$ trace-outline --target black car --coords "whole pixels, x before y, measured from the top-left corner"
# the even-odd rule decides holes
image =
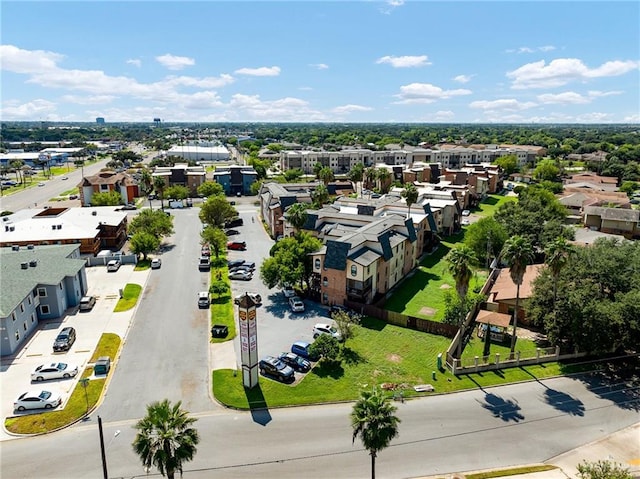
[[[232,269],[233,268],[244,264],[245,262],[245,260],[239,259],[237,260],[231,260],[227,261],[228,268]]]
[[[53,347],[54,352],[68,351],[74,343],[76,339],[76,330],[72,327],[64,327],[60,332],[56,338],[54,342]]]
[[[268,375],[274,377],[283,382],[291,381],[295,379],[295,374],[293,369],[285,363],[279,359],[268,355],[259,362],[259,367],[261,375]]]
[[[307,360],[296,354],[289,352],[283,352],[279,357],[279,359],[291,367],[296,371],[303,373],[305,373],[309,371],[311,367],[311,363]]]
[[[231,228],[243,225],[243,221],[241,217],[236,217],[225,222],[225,228]]]
[[[233,229],[228,229],[224,231],[227,236],[231,236],[240,234],[241,233],[237,230]]]

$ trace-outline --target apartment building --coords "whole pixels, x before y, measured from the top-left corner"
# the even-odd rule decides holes
[[[83,177],[81,183],[78,185],[79,189],[79,194],[82,206],[90,206],[93,194],[100,193],[107,193],[116,191],[121,197],[124,204],[134,201],[135,198],[139,196],[139,186],[132,176],[125,172],[102,171],[95,175]]]
[[[167,167],[156,167],[152,175],[154,179],[158,177],[163,177],[167,187],[172,186],[183,186],[188,188],[192,196],[197,196],[197,188],[206,181],[206,171],[204,166],[189,166],[188,164],[178,163],[173,166]]]

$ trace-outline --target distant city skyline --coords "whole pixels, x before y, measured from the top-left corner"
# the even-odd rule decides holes
[[[44,121],[95,122],[99,116],[107,122],[152,122],[155,117],[167,122],[526,123],[640,123],[640,3],[635,1],[605,2],[519,2],[461,1],[435,2],[402,0],[337,2],[311,1],[194,1],[188,2],[135,0],[124,2],[62,2],[2,1],[1,95],[1,121]]]

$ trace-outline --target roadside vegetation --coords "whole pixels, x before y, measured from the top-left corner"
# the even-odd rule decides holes
[[[210,293],[214,296],[211,298],[210,311],[210,327],[214,324],[224,325],[228,327],[228,336],[221,338],[211,338],[211,343],[219,343],[231,340],[236,336],[236,331],[233,298],[232,298],[230,281],[228,278],[228,269],[226,261],[226,257],[222,256],[212,260],[211,275],[211,282]]]
[[[139,296],[142,290],[142,286],[137,284],[131,283],[128,283],[123,290],[122,298],[119,299],[114,309],[114,312],[121,312],[129,310],[133,308],[136,304]]]
[[[105,378],[93,378],[88,381],[86,389],[80,382],[77,383],[63,409],[56,410],[7,418],[5,422],[5,427],[11,434],[38,434],[50,432],[69,425],[79,420],[95,407],[100,399],[106,380]],[[104,333],[101,337],[97,347],[89,362],[94,363],[100,356],[109,356],[113,362],[120,347],[121,341],[120,337],[112,333]],[[93,368],[87,365],[80,378],[90,378],[93,373]]]

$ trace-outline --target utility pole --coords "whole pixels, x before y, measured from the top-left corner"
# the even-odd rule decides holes
[[[102,461],[103,475],[104,479],[108,479],[107,465],[106,460],[106,453],[105,449],[103,431],[102,424],[102,420],[100,416],[97,416],[98,422],[100,441],[101,455]]]

